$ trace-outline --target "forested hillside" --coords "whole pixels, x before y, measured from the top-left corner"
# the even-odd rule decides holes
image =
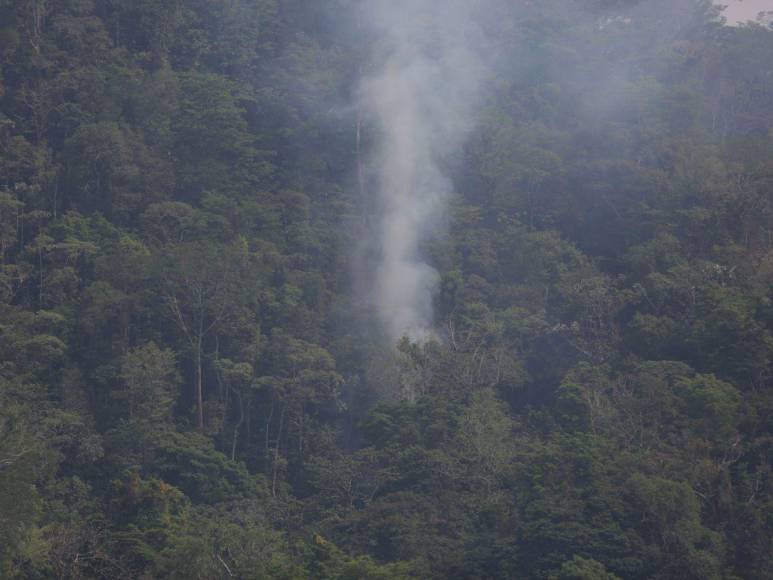
[[[773,31],[761,25],[723,27],[711,2],[688,0],[486,0],[481,25],[492,53],[465,143],[442,161],[454,187],[444,234],[424,243],[421,252],[442,277],[434,297],[434,338],[391,344],[376,325],[360,268],[373,249],[362,244],[377,219],[363,162],[378,130],[355,104],[359,78],[370,70],[370,41],[353,0],[0,0],[0,578],[204,579],[253,578],[770,579],[773,567]]]

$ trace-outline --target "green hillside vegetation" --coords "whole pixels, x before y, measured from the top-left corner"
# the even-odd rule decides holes
[[[372,225],[372,209],[357,183],[357,153],[374,135],[366,123],[360,145],[352,94],[369,55],[350,0],[0,0],[0,578],[369,579],[429,578],[767,580],[773,572],[773,31],[762,26],[722,27],[710,2],[608,1],[492,3],[490,40],[498,51],[465,148],[447,162],[455,192],[446,234],[422,250],[443,278],[434,303],[439,339],[390,347],[380,339],[357,287],[352,255]]]

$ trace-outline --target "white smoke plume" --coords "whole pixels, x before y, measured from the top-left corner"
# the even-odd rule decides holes
[[[360,86],[360,107],[375,128],[375,147],[369,160],[369,169],[377,190],[377,207],[380,223],[377,231],[379,256],[372,290],[379,318],[390,339],[396,340],[404,336],[419,340],[432,334],[432,303],[439,276],[421,257],[422,242],[440,234],[452,185],[440,167],[442,160],[461,146],[471,124],[472,110],[481,80],[482,63],[475,48],[478,44],[479,31],[474,25],[474,10],[478,2],[467,0],[365,0],[361,22],[374,40],[370,66]]]

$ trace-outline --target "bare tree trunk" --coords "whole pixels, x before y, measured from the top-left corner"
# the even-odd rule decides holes
[[[204,427],[203,412],[202,379],[202,349],[201,338],[199,337],[196,346],[195,358],[196,372],[195,385],[194,389],[195,393],[197,430],[202,431]]]
[[[42,308],[43,298],[43,286],[44,284],[43,267],[42,248],[38,247],[39,261],[39,266],[40,270],[39,275],[39,294],[38,298],[39,302],[39,307]]]
[[[366,188],[365,183],[365,175],[364,164],[362,158],[361,142],[362,126],[361,110],[359,105],[357,109],[356,130],[356,153],[357,169],[359,193],[361,202],[365,197],[365,192]]]
[[[236,451],[239,435],[240,428],[244,420],[244,407],[242,397],[240,391],[235,391],[236,397],[238,398],[240,415],[237,423],[234,427],[234,431],[233,436],[231,454],[231,459],[233,462],[236,458]]]
[[[279,465],[280,447],[281,440],[284,423],[284,420],[286,405],[283,404],[280,414],[278,432],[274,449],[272,481],[272,497],[276,497],[277,493],[277,485]]]
[[[28,39],[31,45],[37,54],[40,54],[41,42],[44,20],[48,11],[45,1],[41,0],[36,0],[32,3],[31,12],[29,16],[28,31]]]

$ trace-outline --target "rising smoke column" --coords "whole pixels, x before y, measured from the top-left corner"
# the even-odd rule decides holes
[[[394,341],[406,335],[413,339],[423,339],[432,333],[432,299],[440,275],[421,258],[420,249],[423,242],[437,235],[444,221],[451,183],[440,167],[442,160],[459,147],[470,127],[470,120],[481,73],[481,65],[475,49],[478,33],[473,24],[473,8],[479,3],[469,0],[365,0],[361,21],[373,40],[370,69],[360,86],[360,108],[376,127],[376,147],[369,161],[369,170],[377,187],[379,226],[376,232],[379,257],[372,290],[378,316],[389,337]]]

